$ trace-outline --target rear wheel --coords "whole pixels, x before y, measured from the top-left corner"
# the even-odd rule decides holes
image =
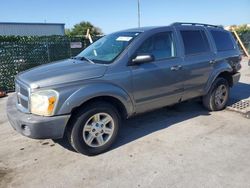
[[[96,102],[81,110],[73,119],[71,128],[68,133],[68,137],[73,148],[80,153],[88,155],[96,155],[106,151],[114,142],[117,136],[118,131],[120,123],[120,119],[118,111],[111,104],[104,102]]]
[[[213,111],[218,111],[224,109],[228,101],[229,97],[229,85],[227,80],[219,77],[219,78],[216,79],[212,85],[207,95],[203,96],[203,104],[208,110]]]

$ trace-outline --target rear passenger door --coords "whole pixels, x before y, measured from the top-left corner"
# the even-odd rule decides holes
[[[179,37],[182,44],[182,50],[184,62],[183,65],[183,73],[185,74],[184,89],[184,93],[181,100],[184,100],[202,95],[204,91],[205,86],[209,78],[213,71],[214,54],[212,51],[212,47],[210,44],[207,32],[203,27],[199,27],[195,26],[195,27],[188,26],[184,27],[177,28]]]

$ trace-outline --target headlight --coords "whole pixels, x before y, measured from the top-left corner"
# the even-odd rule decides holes
[[[40,91],[32,93],[30,98],[31,108],[30,106],[31,113],[39,115],[48,116],[52,116],[54,112],[58,99],[58,94],[56,91],[52,90],[43,90],[45,91]]]

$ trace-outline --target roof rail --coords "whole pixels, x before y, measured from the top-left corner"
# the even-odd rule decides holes
[[[174,22],[176,23],[172,23],[171,26],[183,26],[187,25],[198,26],[213,27],[218,28],[224,28],[221,26],[213,25],[200,23],[196,23],[182,22]]]

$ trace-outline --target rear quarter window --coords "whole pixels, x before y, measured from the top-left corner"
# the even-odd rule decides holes
[[[210,49],[207,37],[204,31],[200,30],[182,30],[180,31],[182,38],[183,42],[185,51],[185,55],[189,55],[196,54],[205,53],[210,51]]]
[[[211,33],[216,46],[218,52],[219,51],[225,51],[234,49],[234,45],[232,39],[232,37],[231,37],[229,32],[223,31],[218,31],[212,30],[210,31]]]

